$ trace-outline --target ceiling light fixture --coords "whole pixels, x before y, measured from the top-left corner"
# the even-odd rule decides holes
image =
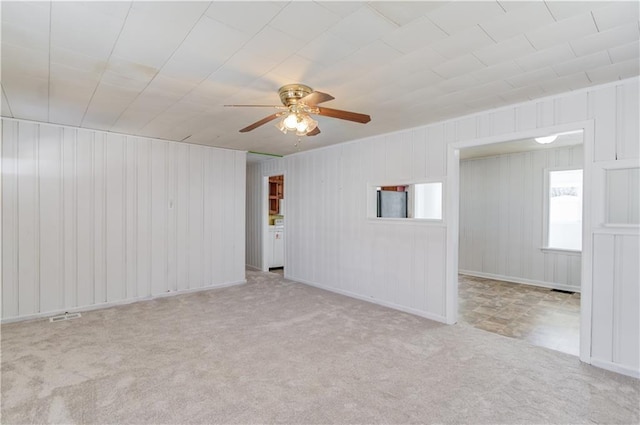
[[[558,135],[548,135],[550,136],[537,137],[536,136],[535,141],[540,144],[546,144],[554,142],[557,139]]]
[[[300,112],[291,112],[279,121],[276,125],[277,128],[285,134],[290,131],[295,131],[297,136],[303,136],[317,128],[318,122],[312,118],[309,114]]]
[[[575,134],[582,133],[583,130],[570,130],[572,131],[567,131],[547,136],[535,137],[535,141],[540,144],[548,144],[553,142],[560,136],[570,135]]]

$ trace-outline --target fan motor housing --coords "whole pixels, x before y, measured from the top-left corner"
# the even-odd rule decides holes
[[[282,86],[279,90],[279,95],[283,105],[288,107],[295,104],[302,98],[308,95],[313,92],[313,89],[305,85],[299,84],[287,84],[289,85]]]

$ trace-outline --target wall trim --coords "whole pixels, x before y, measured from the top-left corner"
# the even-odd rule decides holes
[[[144,301],[149,301],[155,299],[164,298],[192,293],[224,288],[244,284],[248,281],[245,280],[230,282],[209,286],[173,291],[149,296],[126,299],[122,300],[66,309],[64,309],[7,318],[0,320],[0,324],[5,324],[46,318],[57,315],[67,313],[84,312],[109,308],[131,304]]]
[[[622,365],[608,361],[591,357],[591,364],[592,366],[607,370],[613,372],[628,376],[633,378],[640,379],[640,369],[635,369]]]
[[[334,288],[302,279],[292,277],[285,274],[285,279],[314,287],[341,295],[389,308],[418,316],[441,323],[446,323],[446,317],[438,315],[389,302],[357,294],[352,292]]]
[[[248,269],[252,271],[256,271],[261,272],[262,270],[262,269],[256,266],[248,264],[245,264],[245,268]]]
[[[569,291],[580,293],[581,292],[581,288],[569,285],[552,282],[542,281],[530,279],[515,277],[494,274],[467,270],[459,270],[459,274],[476,277],[485,278],[501,281],[512,283],[530,285],[539,287]]]

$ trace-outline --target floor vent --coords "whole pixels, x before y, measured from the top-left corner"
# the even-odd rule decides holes
[[[551,289],[551,292],[557,292],[572,295],[576,293],[574,292],[565,290],[555,289]]]
[[[65,313],[65,314],[57,316],[52,317],[48,320],[51,322],[56,322],[69,320],[76,319],[81,317],[81,313]]]

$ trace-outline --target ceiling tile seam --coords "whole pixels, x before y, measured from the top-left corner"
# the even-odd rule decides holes
[[[131,106],[136,101],[155,79],[161,71],[176,53],[194,29],[202,19],[208,9],[211,5],[210,1],[207,6],[196,20],[192,26],[175,49],[158,69],[154,75],[132,100],[122,111],[110,125],[112,128],[128,110]],[[144,128],[143,125],[140,129]],[[147,122],[145,126],[149,123]]]
[[[566,43],[568,44],[571,51],[574,55],[574,58],[579,58],[579,57],[576,53],[571,42]]]
[[[479,24],[476,25],[494,42],[494,44],[497,44],[497,42],[483,27]]]
[[[390,45],[385,41],[381,39],[378,39],[379,42],[387,46],[397,52],[401,55],[405,55],[405,53],[394,47]],[[304,49],[304,48],[304,47],[298,50],[299,51]],[[371,45],[372,43],[368,44]],[[365,47],[367,46],[362,46]]]
[[[386,21],[390,23],[397,28],[400,28],[401,26],[400,24],[394,21],[381,12],[379,11],[369,3],[364,4],[368,9],[382,18]]]
[[[178,103],[183,99],[188,96],[202,84],[206,80],[226,64],[241,50],[261,32],[270,25],[273,20],[282,13],[282,11],[292,2],[288,2],[286,6],[282,7],[279,12],[275,15],[257,31],[254,35],[249,38],[237,49],[235,53],[230,56],[217,68],[203,78],[190,90],[177,100],[174,104]],[[163,114],[170,109],[173,105],[166,108],[160,112],[153,118],[149,120],[139,127],[141,131],[150,123],[159,116]],[[214,18],[208,16],[209,18],[226,26],[228,26],[227,24]]]
[[[595,17],[592,10],[591,12],[590,10],[590,15],[592,19],[597,30],[597,32],[601,32],[597,23]]]
[[[540,50],[536,48],[526,34],[522,33],[524,34],[522,34],[526,40],[530,45],[536,52]]]
[[[49,26],[48,37],[49,41],[48,46],[48,70],[47,93],[47,121],[50,121],[51,112],[50,108],[51,100],[51,55],[52,23],[52,15],[53,3],[49,3]]]
[[[427,15],[425,15],[426,19],[430,22],[445,34],[449,37],[453,35],[443,29],[442,27],[435,22]]]
[[[555,22],[559,22],[558,21],[555,16],[554,16],[547,3],[548,0],[544,0],[543,2],[547,10],[554,20]]]
[[[14,115],[11,108],[8,96],[7,95],[3,85],[1,83],[0,85],[0,89],[6,101],[7,105],[7,106],[9,109],[9,113],[11,117],[14,117]]]
[[[120,38],[127,21],[133,5],[133,2],[130,2],[125,18],[123,20],[121,27],[112,47],[106,62],[108,64]],[[83,114],[82,118],[79,126],[82,127],[88,111],[95,96],[95,94],[105,73],[107,69],[106,65],[101,72],[98,80]]]
[[[610,64],[613,64],[614,63],[610,53],[610,49],[606,49],[606,52],[608,56],[608,58],[610,62]]]
[[[586,71],[583,71],[583,72],[585,75],[588,81],[592,84],[593,84],[593,82]]]
[[[480,58],[476,55],[476,52],[471,52],[471,55],[474,57],[482,64],[486,67],[488,67],[490,66],[486,63]]]

